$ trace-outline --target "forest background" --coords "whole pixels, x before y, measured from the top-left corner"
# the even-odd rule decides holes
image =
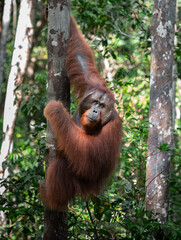
[[[145,210],[145,184],[148,137],[148,127],[150,88],[150,55],[151,49],[150,28],[153,6],[153,1],[139,0],[118,1],[112,0],[91,1],[87,0],[71,1],[71,11],[89,42],[95,54],[97,65],[102,75],[107,81],[116,98],[116,106],[123,121],[123,142],[119,162],[114,175],[103,193],[89,201],[89,208],[92,218],[87,210],[85,201],[78,198],[69,206],[68,223],[68,233],[69,239],[93,239],[96,231],[99,235],[99,239],[147,239],[151,233],[153,239],[181,239],[181,178],[179,165],[181,161],[181,120],[181,30],[181,1],[179,0],[177,6],[176,33],[176,42],[174,55],[175,63],[177,69],[175,103],[175,119],[174,134],[175,138],[174,153],[172,158],[169,185],[169,218],[167,224],[160,224],[154,217],[152,213]],[[1,239],[42,239],[44,211],[42,202],[39,196],[39,184],[44,178],[45,171],[46,139],[46,122],[43,116],[43,110],[47,102],[47,30],[46,1],[39,0],[36,9],[33,40],[27,69],[22,84],[17,88],[23,93],[13,134],[12,150],[7,159],[3,163],[3,170],[8,169],[8,177],[2,180],[1,185],[5,190],[0,197],[0,209],[5,218],[5,223],[0,229]],[[7,84],[10,71],[16,31],[17,19],[20,8],[20,1],[13,1],[13,5],[6,46],[6,57],[0,60],[5,60],[3,71],[3,81],[1,86],[0,121],[0,144],[3,140],[3,119],[5,96],[7,89]],[[71,95],[71,115],[76,110],[77,100]],[[2,28],[2,21],[4,2],[0,2],[0,24]],[[163,145],[161,150],[167,151]]]

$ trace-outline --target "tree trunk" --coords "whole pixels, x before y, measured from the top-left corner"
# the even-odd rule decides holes
[[[13,35],[15,33],[17,20],[17,5],[16,0],[13,0]]]
[[[0,157],[0,168],[2,168],[2,164],[6,159],[9,153],[10,148],[15,125],[15,123],[21,98],[21,90],[16,88],[21,86],[26,69],[29,57],[29,51],[31,48],[33,36],[32,11],[33,13],[33,1],[29,0],[22,0],[21,3],[17,29],[16,34],[13,54],[12,58],[10,74],[9,75],[5,102],[4,111],[3,128],[4,136],[1,148]]]
[[[67,47],[69,36],[70,14],[70,1],[56,0],[58,1],[49,0],[48,5],[48,101],[53,100],[51,99],[61,100],[66,108],[69,110],[70,102],[70,85],[68,79],[66,75],[65,64],[65,60],[67,51]],[[44,240],[62,240],[67,239],[67,211],[62,212],[54,211],[45,206],[44,219]],[[56,155],[56,150],[55,139],[51,130],[48,123],[47,134],[47,144],[49,151],[47,158],[46,167],[49,163]]]
[[[151,25],[151,36],[152,40],[151,61],[150,93],[149,125],[148,148],[148,155],[146,171],[146,194],[145,201],[147,210],[151,210],[155,213],[158,213],[158,221],[162,223],[166,223],[168,218],[168,204],[169,182],[169,172],[172,153],[168,147],[173,148],[173,118],[172,112],[173,90],[172,86],[173,76],[172,74],[173,66],[174,36],[175,19],[176,11],[176,0],[155,0]]]
[[[1,178],[6,178],[8,175],[8,168],[4,172],[2,167],[3,163],[7,158],[10,151],[10,147],[12,147],[12,140],[16,119],[21,99],[21,90],[16,90],[17,87],[21,86],[26,69],[29,57],[29,53],[31,48],[33,36],[33,26],[32,22],[33,10],[33,0],[22,0],[21,2],[20,11],[17,28],[16,34],[13,54],[12,58],[10,74],[9,75],[5,102],[4,111],[3,128],[4,136],[1,147],[0,158],[0,175],[2,174]],[[1,211],[1,217],[0,221],[2,225],[6,221],[3,213]],[[0,195],[5,191],[4,187],[0,187]]]
[[[2,20],[2,32],[1,36],[0,51],[0,103],[1,101],[2,89],[3,75],[4,69],[4,65],[6,57],[6,45],[8,37],[8,32],[9,28],[10,18],[11,12],[12,0],[5,0],[4,5],[3,15]]]

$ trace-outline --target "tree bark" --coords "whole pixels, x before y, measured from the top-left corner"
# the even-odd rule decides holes
[[[12,2],[13,6],[13,35],[15,33],[17,20],[17,5],[16,0],[13,0],[13,4]]]
[[[13,54],[12,58],[10,74],[9,75],[5,102],[4,111],[3,128],[4,136],[1,148],[0,157],[0,168],[2,168],[2,164],[6,159],[9,153],[10,148],[15,125],[15,123],[21,98],[21,91],[19,88],[17,91],[17,87],[20,87],[23,81],[24,74],[25,74],[32,42],[33,36],[33,25],[32,21],[33,9],[33,1],[29,0],[22,0],[21,3],[17,29],[16,34]]]
[[[48,5],[48,101],[54,99],[62,101],[65,107],[69,110],[70,102],[70,85],[66,74],[65,65],[65,61],[67,50],[69,36],[70,14],[70,1],[56,0],[49,0]],[[44,219],[44,240],[62,240],[67,239],[67,211],[57,212],[59,211],[54,211],[45,206]],[[47,146],[49,150],[46,163],[47,167],[49,163],[55,156],[56,154],[56,148],[55,139],[53,134],[48,123],[47,134]]]
[[[158,221],[161,223],[166,223],[168,218],[168,210],[169,178],[169,174],[172,151],[168,149],[173,147],[173,121],[172,116],[173,89],[172,86],[173,76],[172,72],[173,68],[173,60],[175,24],[176,6],[176,0],[155,0],[151,25],[151,37],[152,41],[151,58],[150,96],[149,123],[150,123],[148,141],[148,156],[146,170],[146,194],[145,201],[147,210],[151,210],[155,213],[158,213]]]
[[[3,79],[4,65],[6,57],[6,45],[8,37],[8,33],[10,21],[11,10],[12,4],[12,0],[5,0],[4,5],[3,15],[2,22],[2,32],[1,36],[0,51],[0,101],[1,103],[2,87]]]

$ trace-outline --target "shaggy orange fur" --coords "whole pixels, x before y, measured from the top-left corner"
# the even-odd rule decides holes
[[[99,128],[91,126],[92,132],[88,133],[84,127],[84,124],[89,125],[85,118],[89,112],[89,109],[82,113],[82,105],[85,107],[87,95],[91,95],[92,92],[99,91],[99,96],[104,96],[109,105],[114,101],[112,93],[108,89],[104,80],[99,74],[94,61],[93,53],[82,35],[81,31],[77,28],[75,20],[71,16],[70,31],[70,38],[67,57],[66,61],[67,73],[71,83],[74,87],[75,91],[79,96],[83,96],[80,101],[79,108],[72,120],[69,114],[63,106],[61,102],[53,101],[49,102],[44,110],[44,114],[49,122],[57,140],[57,155],[55,159],[51,161],[46,173],[45,186],[41,188],[41,197],[52,209],[62,209],[67,206],[68,202],[74,199],[75,195],[79,195],[85,197],[89,194],[97,194],[101,189],[104,182],[110,175],[114,169],[119,155],[121,140],[121,129],[122,125],[120,117],[114,108],[110,112],[109,120],[105,125],[101,125],[101,117],[104,113],[100,113],[100,118],[98,118]]]

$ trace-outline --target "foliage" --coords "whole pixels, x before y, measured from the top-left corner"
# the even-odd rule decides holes
[[[123,120],[123,143],[119,162],[114,176],[110,180],[108,186],[101,195],[92,197],[86,201],[77,198],[69,207],[68,223],[69,239],[130,239],[134,240],[147,239],[149,235],[153,239],[181,239],[180,218],[181,214],[180,210],[181,188],[180,170],[179,166],[181,162],[180,147],[180,134],[181,124],[178,120],[175,127],[179,130],[175,132],[176,141],[171,169],[169,223],[165,226],[158,223],[151,212],[146,212],[144,207],[145,187],[145,170],[147,154],[148,121],[149,103],[149,76],[150,52],[149,29],[153,1],[141,0],[130,0],[126,1],[110,0],[95,1],[91,0],[71,0],[72,12],[92,46],[96,51],[95,55],[100,70],[108,81],[109,86],[115,94],[117,106]],[[14,134],[14,148],[7,161],[4,165],[4,169],[8,167],[10,176],[1,183],[6,189],[5,193],[0,197],[0,210],[6,213],[7,219],[6,226],[0,227],[0,233],[1,239],[42,239],[43,231],[43,207],[38,190],[40,182],[44,179],[44,163],[46,150],[45,143],[45,132],[46,126],[43,114],[43,109],[46,103],[46,85],[47,79],[46,60],[47,56],[46,47],[47,36],[46,27],[41,31],[31,54],[29,68],[22,88],[23,96]],[[6,84],[11,62],[11,55],[13,47],[13,37],[10,33],[7,49],[7,60],[5,66],[5,81],[3,87],[5,94]],[[177,45],[175,53],[175,58],[178,64],[178,76],[181,77],[181,59],[180,48],[181,38],[179,21],[177,36]],[[180,110],[181,95],[178,88],[176,95],[177,106]],[[72,97],[71,114],[75,110],[77,101]],[[40,5],[37,10],[36,25],[40,19],[41,13]],[[107,60],[109,67],[107,71],[103,58]],[[166,150],[167,145],[158,147],[162,150]],[[0,126],[2,126],[2,118],[0,118]],[[180,16],[180,7],[177,15]],[[3,139],[1,134],[0,141]]]
[[[93,221],[90,221],[90,217],[87,210],[85,205],[81,207],[84,210],[80,210],[80,203],[76,202],[70,212],[69,221],[70,239],[133,239],[141,239],[148,239],[149,234],[154,239],[158,240],[163,239],[179,239],[181,235],[178,228],[174,229],[173,223],[169,222],[167,226],[161,225],[155,220],[152,213],[145,211],[144,204],[141,198],[135,200],[135,196],[143,194],[137,189],[130,189],[127,193],[120,197],[110,197],[110,192],[106,192],[109,196],[109,198],[101,196],[102,197],[92,199],[90,206]]]
[[[1,186],[5,186],[6,190],[0,198],[0,211],[4,211],[6,214],[7,221],[5,229],[1,227],[1,239],[26,239],[30,236],[34,239],[41,239],[43,231],[43,205],[39,197],[39,186],[40,182],[44,176],[44,172],[45,146],[45,134],[44,134],[46,126],[42,111],[46,103],[46,85],[47,77],[43,72],[35,75],[34,81],[32,81],[27,77],[23,86],[23,99],[20,110],[19,115],[15,129],[14,138],[14,146],[13,153],[9,155],[8,160],[4,162],[3,169],[8,168],[9,174],[8,178],[1,182]]]
[[[0,211],[6,211],[7,222],[7,226],[1,233],[1,239],[27,239],[30,234],[32,238],[36,239],[40,232],[42,236],[43,223],[42,225],[43,207],[39,197],[38,189],[40,180],[42,176],[42,164],[44,155],[44,151],[42,147],[44,140],[37,136],[36,141],[36,145],[29,146],[29,138],[21,146],[17,153],[15,149],[13,154],[10,155],[6,163],[7,166],[11,175],[10,177],[1,183],[7,188],[4,194],[0,200],[1,204]],[[43,129],[37,126],[36,126],[36,132]]]

